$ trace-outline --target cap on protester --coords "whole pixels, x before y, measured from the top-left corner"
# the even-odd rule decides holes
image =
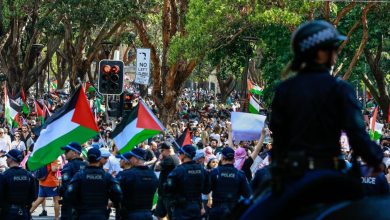
[[[196,150],[196,153],[194,158],[192,159],[195,161],[201,158],[204,158],[205,156],[204,150],[202,149],[200,150]]]
[[[93,139],[94,142],[98,142],[99,140],[99,136],[94,136]]]
[[[111,154],[107,148],[100,148],[99,151],[100,149],[101,157],[107,157],[111,156]]]
[[[12,159],[17,162],[21,162],[23,160],[23,156],[21,152],[20,151],[16,149],[13,149],[11,150],[7,153],[3,155],[0,156],[0,157],[4,157],[6,156]]]
[[[195,147],[194,147],[191,145],[186,145],[181,148],[178,148],[179,151],[190,157],[195,157],[196,153],[196,151]]]
[[[160,148],[163,149],[171,149],[171,144],[168,142],[164,142],[162,143]]]
[[[224,158],[229,159],[233,159],[234,157],[235,152],[232,148],[228,147],[225,147],[222,151],[221,153]]]
[[[205,129],[210,128],[211,130],[211,126],[209,125],[207,125]]]
[[[72,150],[78,152],[80,155],[81,151],[81,145],[79,143],[75,142],[72,142],[67,145],[63,147],[61,147],[61,150],[66,150],[64,151]]]
[[[88,152],[87,155],[88,161],[92,162],[96,162],[101,158],[101,154],[100,150],[95,148],[91,148]]]
[[[202,142],[200,141],[198,142],[196,143],[198,144],[196,144],[198,148],[199,149],[203,149],[203,145],[204,146]]]

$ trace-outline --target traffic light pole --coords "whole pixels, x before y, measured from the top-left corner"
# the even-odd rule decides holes
[[[110,95],[106,95],[105,105],[105,109],[106,121],[107,125],[108,123],[108,117],[109,119],[108,114],[108,96]]]

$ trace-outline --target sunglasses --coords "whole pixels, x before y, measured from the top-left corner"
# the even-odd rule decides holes
[[[19,136],[14,136],[17,137],[21,137]]]
[[[4,134],[4,132],[0,132],[0,134]]]

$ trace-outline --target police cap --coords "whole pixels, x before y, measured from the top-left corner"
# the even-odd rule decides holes
[[[16,149],[13,149],[11,150],[7,153],[4,155],[0,156],[0,157],[4,157],[6,156],[17,162],[21,162],[23,160],[23,156],[21,152],[20,151]]]
[[[234,157],[235,152],[232,148],[228,147],[225,147],[222,151],[221,153],[224,158],[227,159],[233,159]]]
[[[186,145],[181,148],[178,148],[179,151],[192,158],[195,157],[196,153],[196,150],[194,146],[190,145]]]
[[[81,151],[81,145],[79,143],[75,142],[72,142],[67,145],[63,147],[61,147],[61,150],[66,150],[64,151],[72,150],[78,152],[80,155]]]
[[[101,158],[101,154],[100,150],[95,148],[91,148],[91,150],[90,148],[87,154],[88,160],[89,161],[94,162],[98,161]]]

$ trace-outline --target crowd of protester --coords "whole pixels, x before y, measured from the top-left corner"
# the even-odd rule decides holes
[[[181,163],[175,150],[178,146],[175,140],[179,138],[186,131],[190,133],[191,143],[197,150],[193,159],[208,171],[218,167],[220,163],[222,150],[226,147],[231,147],[235,152],[234,167],[244,172],[248,182],[251,182],[252,191],[258,191],[265,188],[270,176],[267,166],[272,162],[271,154],[272,144],[272,132],[265,126],[262,133],[262,138],[258,140],[236,142],[232,140],[230,116],[231,112],[242,111],[239,99],[239,93],[235,91],[228,98],[226,103],[221,103],[220,95],[213,92],[202,91],[199,95],[196,91],[184,89],[178,103],[178,111],[175,118],[167,125],[165,131],[141,143],[137,146],[146,152],[145,163],[159,175],[159,181],[158,194],[159,198],[164,198],[164,191],[163,186],[170,172]],[[0,132],[0,155],[4,155],[12,149],[18,149],[23,153],[24,159],[21,164],[23,168],[28,169],[26,162],[28,157],[33,150],[34,144],[40,135],[37,127],[41,126],[41,120],[35,116],[33,102],[30,102],[30,114],[26,115],[21,112],[18,128],[11,128],[4,117],[4,108],[0,109],[1,113],[0,121],[1,125]],[[102,155],[100,162],[106,172],[115,177],[122,170],[119,159],[115,157],[119,152],[113,140],[110,136],[116,125],[121,122],[121,118],[108,119],[103,111],[96,116],[100,134],[83,143],[82,158],[86,157],[87,151],[92,148],[100,149]],[[46,166],[50,175],[44,180],[39,182],[39,196],[32,206],[33,211],[38,205],[43,204],[43,211],[40,216],[47,215],[44,200],[48,197],[53,197],[55,213],[55,219],[59,219],[59,195],[48,190],[56,187],[61,184],[61,169],[67,162],[63,155],[56,160]],[[384,174],[376,177],[376,181],[368,181],[361,178],[368,196],[389,194],[390,174],[390,127],[387,123],[383,129],[381,138],[378,142],[383,149],[384,155],[383,163],[386,168]],[[44,96],[45,105],[51,106],[50,110],[54,113],[64,105],[68,98],[66,96],[60,97]],[[212,193],[202,197],[203,201],[202,213],[206,219],[212,203]],[[170,207],[166,203],[158,201],[156,208],[156,216],[163,217],[169,213]],[[353,145],[346,148],[341,148],[347,164],[352,164]],[[143,100],[156,116],[160,116],[158,109],[150,96]],[[367,116],[367,133],[369,129],[369,123],[368,119],[372,116],[373,108],[369,108],[361,112]],[[8,168],[4,157],[0,157],[0,172],[4,172]],[[261,109],[259,114],[269,116],[271,109]],[[257,157],[264,162],[253,169],[253,165]],[[358,158],[358,162],[364,167],[364,162]],[[92,99],[91,108],[96,108]]]

